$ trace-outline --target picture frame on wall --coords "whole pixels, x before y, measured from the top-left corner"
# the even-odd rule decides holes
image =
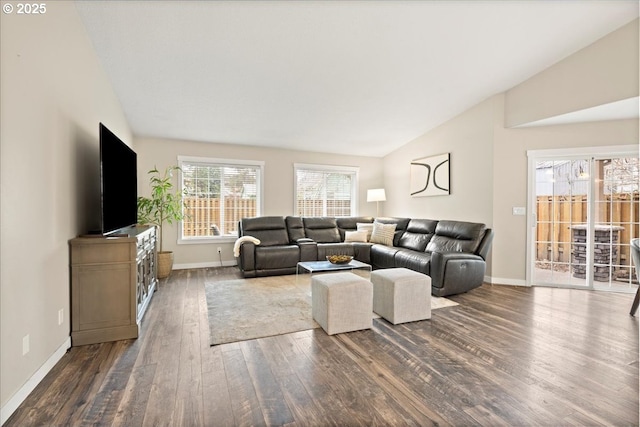
[[[422,158],[411,161],[410,166],[410,193],[411,197],[421,197],[450,195],[450,153],[436,155]]]

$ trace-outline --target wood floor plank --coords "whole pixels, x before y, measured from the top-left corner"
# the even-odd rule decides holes
[[[211,347],[204,283],[240,278],[237,268],[210,268],[174,271],[168,279],[162,279],[143,320],[138,339],[71,348],[2,427],[55,425],[84,426],[217,426],[262,425],[311,426],[501,425],[638,426],[639,319],[628,314],[633,295],[578,290],[487,285],[450,298],[461,305],[432,311],[432,320],[395,325],[377,318],[371,330],[329,336],[319,329]]]
[[[243,355],[241,349],[235,349],[228,351],[222,352],[227,379],[230,398],[232,404],[232,408],[236,425],[249,426],[262,426],[267,425],[257,396]]]
[[[333,425],[344,425],[348,421],[353,425],[363,425],[368,414],[351,414],[348,408],[348,404],[340,393],[342,387],[341,378],[336,378],[325,370],[325,366],[317,361],[312,354],[314,350],[308,344],[315,334],[316,330],[301,334],[292,334],[287,336],[291,343],[289,360],[293,360],[293,366],[299,379],[304,386],[307,392],[318,404],[322,411],[321,416],[326,424]]]
[[[446,372],[438,372],[424,367],[420,361],[399,347],[391,345],[379,351],[376,341],[389,338],[378,333],[373,341],[360,334],[347,334],[340,337],[359,358],[361,364],[369,370],[369,375],[380,379],[380,385],[391,391],[396,390],[402,398],[416,408],[430,420],[429,424],[444,425],[466,425],[473,424],[473,420],[460,410],[467,406],[469,402],[451,398],[449,393],[457,388],[457,384],[448,384]],[[362,364],[368,358],[375,359],[375,363]],[[384,321],[374,320],[376,324]],[[470,396],[471,400],[478,397]]]
[[[176,402],[176,392],[177,388],[183,327],[182,323],[183,313],[183,300],[185,296],[185,289],[181,284],[180,280],[181,275],[176,275],[175,281],[167,281],[161,288],[162,293],[155,296],[150,308],[157,302],[156,309],[163,310],[163,315],[158,318],[157,328],[162,328],[161,334],[156,343],[157,347],[154,352],[151,362],[157,365],[151,388],[146,411],[142,426],[171,425],[174,421],[179,422],[174,411]]]
[[[113,372],[111,368],[117,364],[125,369],[128,362],[127,359],[122,357],[124,350],[132,343],[128,340],[122,341],[114,342],[109,346],[100,346],[101,352],[86,368],[81,370],[81,374],[73,393],[69,399],[64,403],[56,417],[54,417],[49,421],[54,425],[58,425],[66,422],[72,425],[79,424],[88,409],[96,404],[93,396],[99,393],[106,381],[114,388],[110,390],[117,394],[124,387],[128,378],[112,380],[111,372]],[[107,406],[103,406],[101,410],[108,411]]]
[[[280,385],[271,371],[268,363],[258,343],[254,340],[239,343],[243,354],[250,375],[253,381],[253,385],[260,405],[263,409],[265,420],[267,425],[283,425],[292,423],[295,421],[287,405]]]
[[[210,337],[207,308],[204,284],[210,280],[215,280],[217,269],[197,269],[198,281],[201,286],[198,287],[198,300],[200,343],[200,354],[202,377],[203,420],[205,426],[215,425],[226,426],[234,426],[234,418],[226,378],[226,374],[220,346],[216,347],[210,347]]]
[[[203,412],[203,420],[205,426],[215,425],[226,426],[233,426],[235,422],[233,412],[231,398],[229,391],[229,386],[223,359],[223,354],[219,347],[210,349],[211,357],[208,358],[206,366],[203,366],[203,382],[202,391],[204,407]]]
[[[119,404],[122,400],[127,385],[132,375],[133,367],[137,358],[139,350],[138,342],[134,340],[114,342],[111,353],[113,357],[103,362],[105,378],[101,385],[94,398],[90,395],[94,393],[89,392],[87,409],[83,414],[79,424],[84,425],[111,425],[117,414]],[[69,422],[69,420],[62,418],[61,423]]]
[[[263,354],[270,369],[277,380],[281,385],[281,389],[285,400],[290,410],[298,424],[309,425],[321,425],[326,424],[327,416],[323,414],[323,409],[318,405],[318,401],[311,396],[293,368],[295,359],[291,351],[294,346],[283,336],[277,336],[258,340],[257,341],[263,351]]]
[[[204,419],[204,408],[202,387],[203,383],[201,352],[201,337],[199,323],[200,317],[198,295],[198,290],[201,285],[197,279],[197,271],[184,270],[182,285],[185,289],[185,296],[183,302],[183,310],[180,352],[178,371],[178,379],[173,422],[173,426],[194,426],[203,425]]]
[[[547,378],[553,378],[554,387],[557,387],[557,383],[564,380],[555,370],[540,368],[537,363],[524,370],[522,365],[517,363],[519,359],[510,355],[499,356],[492,352],[491,347],[481,347],[482,343],[472,346],[470,339],[464,340],[464,346],[460,346],[457,338],[450,340],[446,338],[450,331],[435,331],[438,337],[438,341],[431,341],[431,345],[441,345],[442,351],[447,351],[444,345],[448,341],[456,346],[449,350],[452,355],[458,355],[468,352],[478,358],[477,362],[469,364],[469,368],[464,371],[466,379],[473,380],[468,386],[472,388],[474,384],[490,384],[496,381],[504,388],[508,389],[510,393],[505,395],[508,399],[503,403],[518,406],[515,402],[509,403],[508,398],[512,395],[533,395],[538,396],[540,400],[546,402],[546,406],[533,406],[535,410],[528,416],[533,417],[544,415],[546,411],[552,411],[557,407],[564,411],[553,415],[558,416],[564,416],[573,411],[564,397],[567,393],[566,389],[559,389],[548,386]],[[544,418],[537,421],[541,424],[549,424],[550,420]],[[520,412],[519,417],[523,416],[527,411],[523,408]],[[453,378],[459,376],[457,371],[451,374]],[[462,383],[464,378],[457,378],[456,381]],[[454,316],[456,311],[452,310],[448,314]],[[420,341],[414,337],[414,341]],[[531,406],[531,402],[526,405]]]
[[[156,373],[157,365],[152,364],[142,365],[133,369],[129,381],[120,401],[116,414],[111,425],[117,427],[139,426],[143,424],[149,400],[149,395]]]
[[[377,362],[376,358],[370,356],[365,358],[353,352],[340,338],[348,339],[352,334],[346,334],[334,337],[329,337],[317,332],[318,347],[323,352],[325,361],[330,366],[341,367],[335,371],[335,375],[344,376],[348,387],[358,392],[363,400],[370,406],[369,411],[376,415],[373,420],[374,424],[378,420],[380,425],[415,425],[419,426],[430,425],[435,422],[420,411],[416,411],[414,407],[406,404],[404,396],[399,398],[387,388],[381,387],[378,377],[369,375],[364,367],[368,368]],[[330,339],[335,342],[337,351],[329,351],[334,347],[326,345]],[[356,332],[355,334],[365,334],[369,332]]]

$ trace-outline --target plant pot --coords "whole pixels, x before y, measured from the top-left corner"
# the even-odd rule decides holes
[[[157,257],[157,262],[158,266],[157,271],[157,278],[160,279],[165,278],[169,276],[172,270],[174,256],[173,258],[173,252],[167,251],[158,252]]]

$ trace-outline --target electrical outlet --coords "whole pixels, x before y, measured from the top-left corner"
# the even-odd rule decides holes
[[[217,247],[217,251],[220,255],[221,251],[221,247]]]
[[[28,334],[24,336],[22,341],[22,352],[23,356],[27,354],[30,350],[30,338]]]
[[[64,309],[60,309],[58,312],[58,325],[62,325],[64,320]]]

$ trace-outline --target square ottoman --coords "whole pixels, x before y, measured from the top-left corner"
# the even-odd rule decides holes
[[[373,285],[373,311],[393,324],[423,320],[431,318],[431,278],[427,275],[404,268],[391,268],[387,269],[376,270],[371,273],[371,281]]]
[[[353,273],[347,272],[321,274],[312,276],[311,282],[312,294],[312,317],[325,331],[329,335],[372,328],[373,298],[373,287],[371,282]]]

